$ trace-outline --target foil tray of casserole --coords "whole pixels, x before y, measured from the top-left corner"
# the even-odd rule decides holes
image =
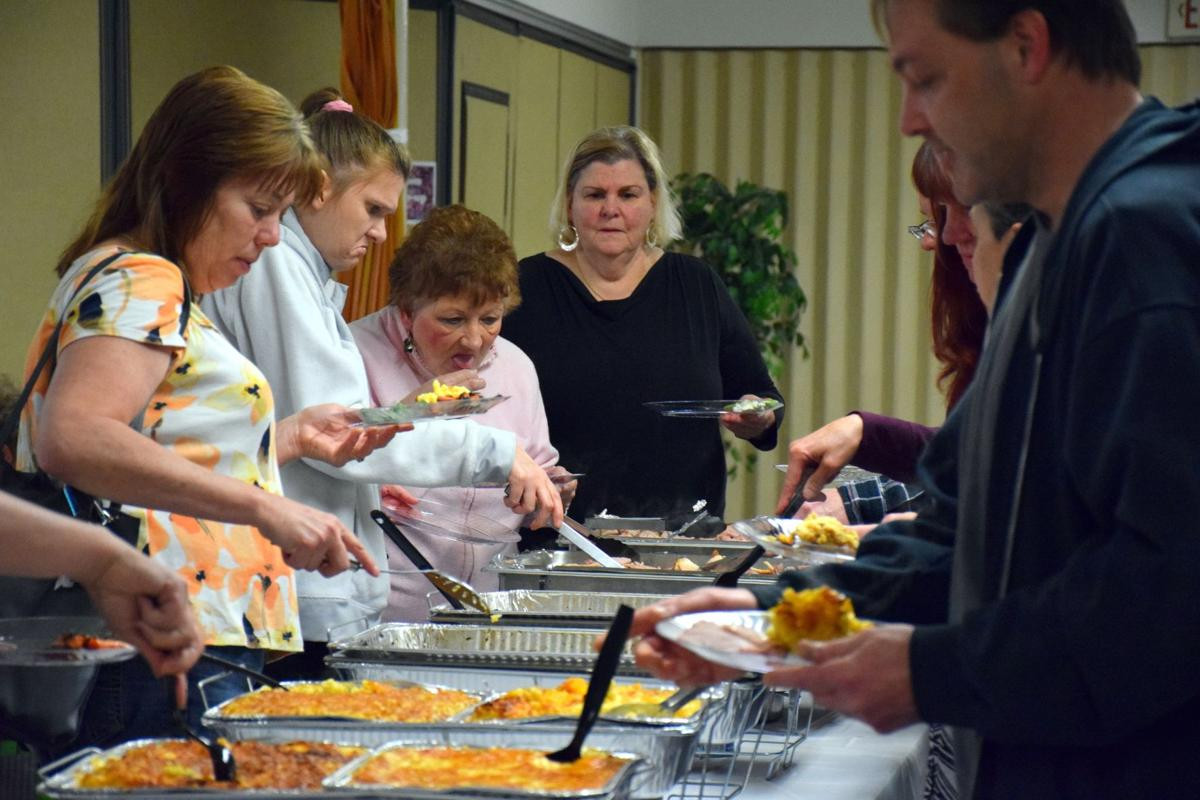
[[[349,683],[334,681],[290,681],[283,684],[289,691],[284,696],[280,690],[264,687],[229,699],[205,711],[201,723],[232,741],[274,738],[283,735],[295,740],[342,741],[358,744],[374,744],[382,742],[417,725],[457,720],[470,715],[477,705],[490,698],[491,692],[459,689],[427,682],[410,681],[389,676],[381,678],[351,679],[356,683],[371,681],[402,693],[411,690],[420,693],[410,697],[381,695],[371,698],[343,714],[337,713],[340,699],[346,697],[344,689]],[[296,713],[294,701],[309,700],[303,713]],[[271,711],[272,700],[289,704],[275,713]],[[243,711],[247,699],[254,701],[258,712]]]
[[[606,748],[590,738],[585,749],[618,762],[612,775],[584,775],[592,784],[566,789],[487,786],[481,783],[471,785],[472,779],[465,775],[463,786],[455,788],[436,788],[371,781],[359,777],[368,764],[386,759],[388,753],[399,749],[434,748],[474,749],[483,748],[517,748],[543,752],[561,747],[571,737],[547,739],[543,732],[526,731],[521,736],[499,731],[426,731],[389,742],[340,769],[326,780],[325,785],[331,791],[325,797],[336,797],[338,793],[375,797],[400,797],[413,800],[444,800],[448,798],[485,798],[489,800],[566,800],[570,798],[587,798],[591,800],[623,800],[636,797],[649,797],[641,787],[653,771],[640,755],[624,747]],[[515,765],[508,775],[521,775],[520,765]],[[475,754],[466,753],[463,761],[469,763]]]
[[[311,785],[283,788],[288,782],[297,783],[298,764],[295,760],[277,759],[261,764],[248,755],[247,745],[232,745],[240,782],[257,785],[230,785],[206,779],[193,779],[191,774],[205,768],[211,777],[209,756],[202,746],[190,740],[152,739],[133,740],[104,750],[92,747],[75,752],[38,770],[43,780],[37,788],[37,796],[63,800],[96,800],[100,798],[134,798],[138,800],[270,800],[327,800],[329,793],[317,781],[329,777],[341,767],[366,752],[366,748],[348,742],[312,740],[304,742],[275,736],[264,744],[291,747],[299,744],[340,751],[335,765],[323,761]],[[191,785],[146,785],[133,787],[126,785],[96,785],[106,782],[116,784],[123,776],[144,784],[160,779],[162,783],[192,781]],[[182,747],[197,751],[190,760],[167,754],[168,749]],[[280,769],[280,789],[260,785],[270,781],[268,769]],[[156,775],[147,763],[162,763],[165,767]],[[250,743],[250,748],[265,743]]]

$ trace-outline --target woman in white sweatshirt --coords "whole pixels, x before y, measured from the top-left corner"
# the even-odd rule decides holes
[[[407,155],[378,124],[358,114],[331,88],[310,94],[301,107],[317,145],[330,163],[325,188],[309,205],[293,207],[282,219],[279,245],[265,250],[251,272],[233,287],[205,296],[201,306],[237,348],[260,368],[272,384],[280,416],[319,402],[370,406],[370,386],[353,336],[341,313],[347,289],[332,276],[359,264],[370,242],[385,240],[385,220],[400,203],[410,164]],[[464,421],[441,421],[419,425],[361,461],[338,468],[301,458],[281,471],[286,495],[339,516],[381,563],[386,559],[383,534],[367,515],[380,504],[378,483],[416,487],[461,486],[508,480],[510,509],[519,514],[534,514],[533,525],[561,523],[562,505],[558,492],[545,473],[517,444],[514,434]],[[306,654],[275,665],[277,673],[291,677],[315,677],[322,672],[326,641],[333,635],[354,632],[351,623],[376,621],[388,600],[389,582],[361,571],[330,578],[304,576],[297,583]]]

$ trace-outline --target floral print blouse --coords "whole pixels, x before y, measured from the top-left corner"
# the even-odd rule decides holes
[[[193,463],[280,495],[281,490],[274,438],[274,406],[270,388],[260,371],[234,348],[186,296],[181,270],[169,260],[148,253],[125,253],[100,271],[72,298],[76,288],[94,266],[118,251],[110,246],[85,254],[70,267],[55,291],[26,359],[26,375],[31,372],[60,318],[66,315],[57,351],[86,336],[115,336],[171,350],[169,373],[155,391],[141,419],[133,422],[140,432]],[[187,581],[194,611],[210,645],[233,645],[293,651],[303,648],[292,569],[284,563],[282,552],[255,528],[124,505],[121,510],[141,520],[139,545]],[[17,451],[17,468],[31,472],[37,467],[31,448],[50,375],[44,370],[23,412]]]

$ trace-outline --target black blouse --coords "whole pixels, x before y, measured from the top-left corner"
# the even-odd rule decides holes
[[[772,381],[747,322],[716,274],[698,258],[667,252],[653,266],[628,299],[599,302],[569,269],[542,253],[520,261],[521,305],[503,320],[503,335],[524,350],[536,365],[548,419],[550,436],[566,469],[585,473],[569,512],[577,519],[602,511],[621,516],[660,516],[680,512],[703,498],[710,513],[720,517],[724,510],[726,469],[718,419],[665,418],[642,404],[649,401],[735,399],[746,393],[783,400]],[[776,424],[751,443],[761,450],[774,449],[783,409],[776,411]]]

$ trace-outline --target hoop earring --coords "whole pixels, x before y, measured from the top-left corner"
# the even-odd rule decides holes
[[[579,236],[576,228],[569,224],[561,227],[557,239],[557,243],[560,249],[566,252],[570,252],[576,249],[579,243]],[[570,236],[570,240],[565,240],[569,231]]]
[[[403,347],[406,353],[412,354],[415,349],[415,345],[413,341],[411,336],[407,336],[403,341]]]
[[[653,226],[647,228],[645,239],[646,246],[652,249],[658,246],[657,236],[655,234]]]

